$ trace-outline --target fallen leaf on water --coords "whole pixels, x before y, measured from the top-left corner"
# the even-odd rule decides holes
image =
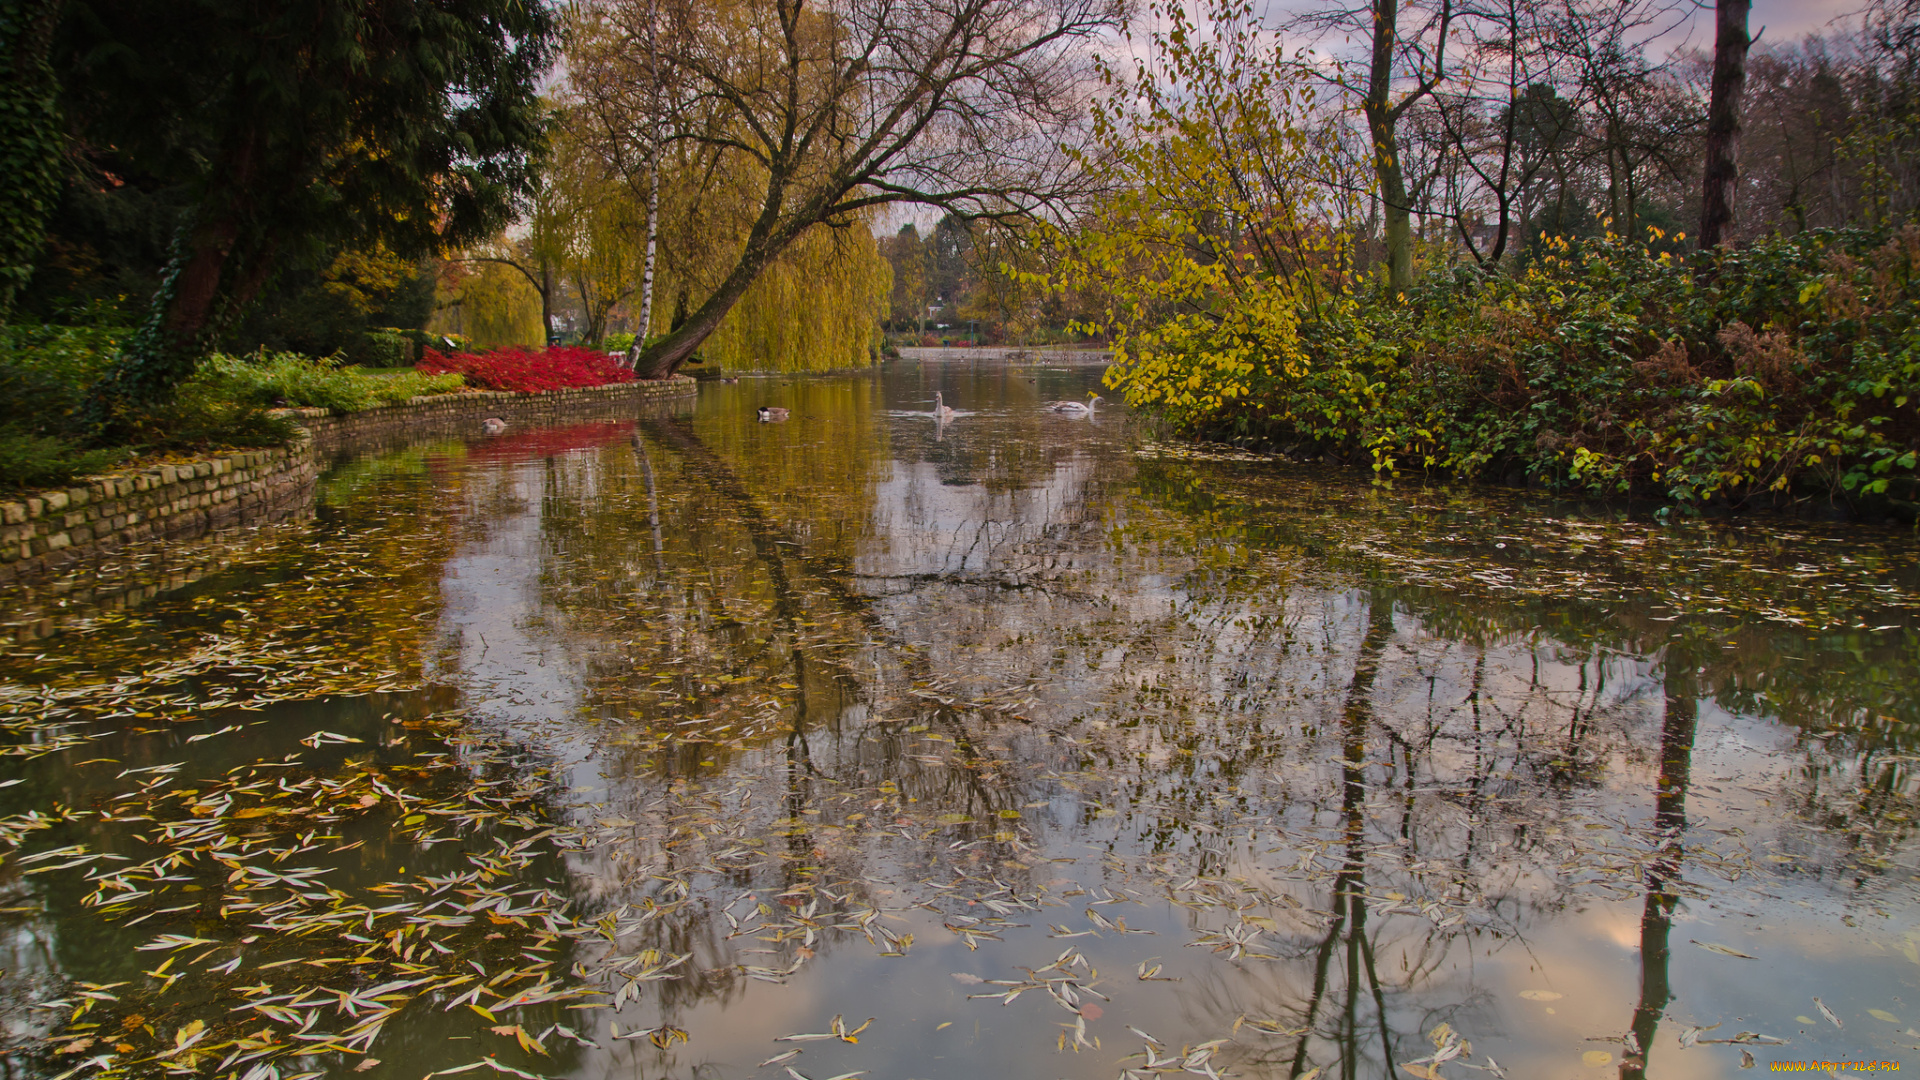
[[[1890,1023],[1900,1023],[1900,1020],[1892,1014],[1884,1010],[1874,1008],[1868,1010],[1868,1013],[1875,1018]]]
[[[1552,1001],[1559,1000],[1564,996],[1562,993],[1546,990],[1530,989],[1519,992],[1519,996],[1527,1000],[1540,1001]]]
[[[1583,1064],[1589,1067],[1603,1067],[1613,1062],[1613,1056],[1610,1052],[1598,1050],[1586,1051],[1582,1056]]]
[[[1692,943],[1706,950],[1733,957],[1748,959],[1757,959],[1757,957],[1718,944],[1702,942],[1690,939]]]
[[[355,1066],[354,1072],[363,1072],[373,1068],[381,1064],[381,1060],[374,1058],[366,1058]]]

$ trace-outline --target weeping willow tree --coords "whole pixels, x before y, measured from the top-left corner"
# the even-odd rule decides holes
[[[476,349],[515,344],[535,345],[544,343],[541,297],[518,271],[497,263],[473,263],[452,262],[444,267],[436,292],[436,309],[426,328],[430,334],[461,334]]]
[[[864,222],[844,228],[817,228],[804,235],[757,279],[702,347],[702,355],[728,369],[783,371],[822,371],[870,365],[891,291],[891,268]]]

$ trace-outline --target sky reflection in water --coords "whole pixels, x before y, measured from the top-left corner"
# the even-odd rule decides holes
[[[299,864],[325,868],[333,908],[444,894],[365,889],[467,872],[470,855],[535,836],[516,863],[446,892],[483,917],[397,963],[432,972],[531,970],[476,1003],[537,982],[608,993],[502,1008],[492,1022],[456,1003],[468,987],[413,991],[371,1041],[369,1076],[414,1077],[484,1059],[543,1076],[886,1077],[1337,1076],[1735,1076],[1744,1060],[1920,1060],[1920,924],[1915,918],[1916,541],[1911,534],[1807,525],[1662,524],[1553,506],[1519,493],[1368,484],[1291,466],[1162,454],[1121,409],[1072,420],[1040,407],[1096,388],[1097,368],[984,362],[897,364],[879,376],[709,384],[689,410],[373,454],[334,468],[313,519],[267,529],[225,572],[6,656],[0,677],[64,688],[73,709],[106,678],[226,647],[191,694],[143,722],[94,707],[97,739],[7,766],[6,812],[100,806],[135,782],[119,769],[184,762],[178,784],[293,752],[318,776],[373,769],[384,786],[421,760],[458,766],[430,782],[506,784],[493,818],[388,819],[380,787]],[[354,969],[302,962],[354,954],[353,925],[242,944],[250,916],[212,917],[227,863],[186,870],[105,914],[79,907],[95,868],[37,874],[9,859],[12,1031],[89,1034],[24,1007],[88,981],[130,980],[91,1017],[117,1030],[139,1009],[162,1045],[195,1016],[215,1026],[248,1000],[330,986],[316,1031],[339,1030]],[[157,826],[82,818],[28,834],[22,853],[78,843],[143,859]],[[198,935],[236,968],[163,988],[142,945],[162,933]],[[545,891],[571,921],[542,937],[537,916],[471,899],[505,888]],[[365,1057],[336,1052],[277,1059],[280,1072],[350,1073]],[[54,1075],[107,1046],[69,1056],[19,1052],[29,1071]],[[283,676],[295,700],[234,712]],[[159,1073],[145,1045],[99,1067]],[[961,414],[942,424],[930,413],[936,388]],[[760,403],[792,408],[786,423],[756,423]]]

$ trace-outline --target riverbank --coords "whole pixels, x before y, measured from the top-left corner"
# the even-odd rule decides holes
[[[186,537],[241,523],[272,520],[309,501],[325,458],[350,447],[368,449],[404,441],[473,431],[484,417],[498,417],[513,425],[540,424],[573,417],[595,418],[642,403],[695,395],[699,388],[693,379],[679,376],[656,382],[632,382],[531,393],[492,391],[426,396],[349,413],[313,408],[282,410],[301,430],[286,447],[224,452],[108,473],[68,487],[33,492],[0,502],[0,588],[34,581],[52,572],[143,541]]]

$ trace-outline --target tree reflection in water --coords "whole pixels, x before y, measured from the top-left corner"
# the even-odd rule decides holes
[[[374,1052],[398,1071],[432,1072],[486,1054],[545,1075],[742,1076],[806,1032],[804,1074],[1108,1076],[1185,1068],[1251,1077],[1468,1076],[1497,1057],[1513,1076],[1541,1074],[1601,1045],[1617,1048],[1622,1078],[1642,1076],[1680,984],[1700,1021],[1803,1009],[1782,990],[1716,984],[1739,959],[1667,948],[1676,918],[1721,919],[1695,897],[1804,929],[1820,918],[1745,891],[1758,878],[1776,894],[1896,917],[1911,910],[1913,635],[1858,630],[1907,618],[1912,542],[1848,549],[1862,575],[1799,580],[1786,571],[1841,550],[1812,538],[1765,546],[1713,531],[1554,515],[1500,493],[1389,492],[1249,465],[1140,459],[1118,415],[1066,428],[1038,403],[1083,392],[1076,372],[1022,376],[986,366],[937,374],[940,388],[979,407],[951,429],[905,414],[934,387],[927,371],[756,387],[797,419],[759,426],[726,386],[691,417],[652,417],[470,454],[456,447],[336,473],[322,526],[365,530],[364,558],[338,564],[287,548],[196,596],[157,599],[146,624],[76,636],[58,671],[107,670],[262,613],[359,665],[384,647],[463,690],[471,714],[451,749],[552,779],[546,831],[485,824],[422,852],[403,835],[355,849],[365,881],[448,876],[495,839],[540,844],[537,872],[572,901],[545,948],[609,1010],[543,1004],[513,1012],[528,1035],[565,1023],[591,1046],[551,1033],[543,1057],[433,990],[396,1017]],[[382,592],[362,623],[303,612],[299,599],[372,579]],[[52,904],[32,928],[66,944],[46,978],[106,978]],[[126,737],[113,756],[164,763],[218,748]],[[183,1023],[200,1013],[148,986],[115,1007]],[[443,963],[521,964],[479,927]],[[161,911],[122,935],[228,931]],[[1766,969],[1819,973],[1822,959],[1769,941]],[[205,1004],[235,993],[262,958],[245,951],[231,983],[207,980]],[[880,1017],[856,1044],[827,1030],[833,1014]],[[1569,998],[1561,1014],[1517,993],[1544,982]],[[1627,1033],[1590,1029],[1584,1022],[1630,1003]],[[95,821],[89,842],[108,848],[124,836]],[[341,941],[318,934],[291,944],[323,952]]]
[[[1677,642],[1663,659],[1665,708],[1660,740],[1660,766],[1656,788],[1653,828],[1657,846],[1644,875],[1646,895],[1640,930],[1640,994],[1623,1047],[1620,1069],[1622,1080],[1642,1080],[1661,1016],[1673,997],[1668,974],[1672,914],[1679,895],[1677,888],[1685,852],[1686,804],[1698,718],[1698,706],[1693,657]]]

